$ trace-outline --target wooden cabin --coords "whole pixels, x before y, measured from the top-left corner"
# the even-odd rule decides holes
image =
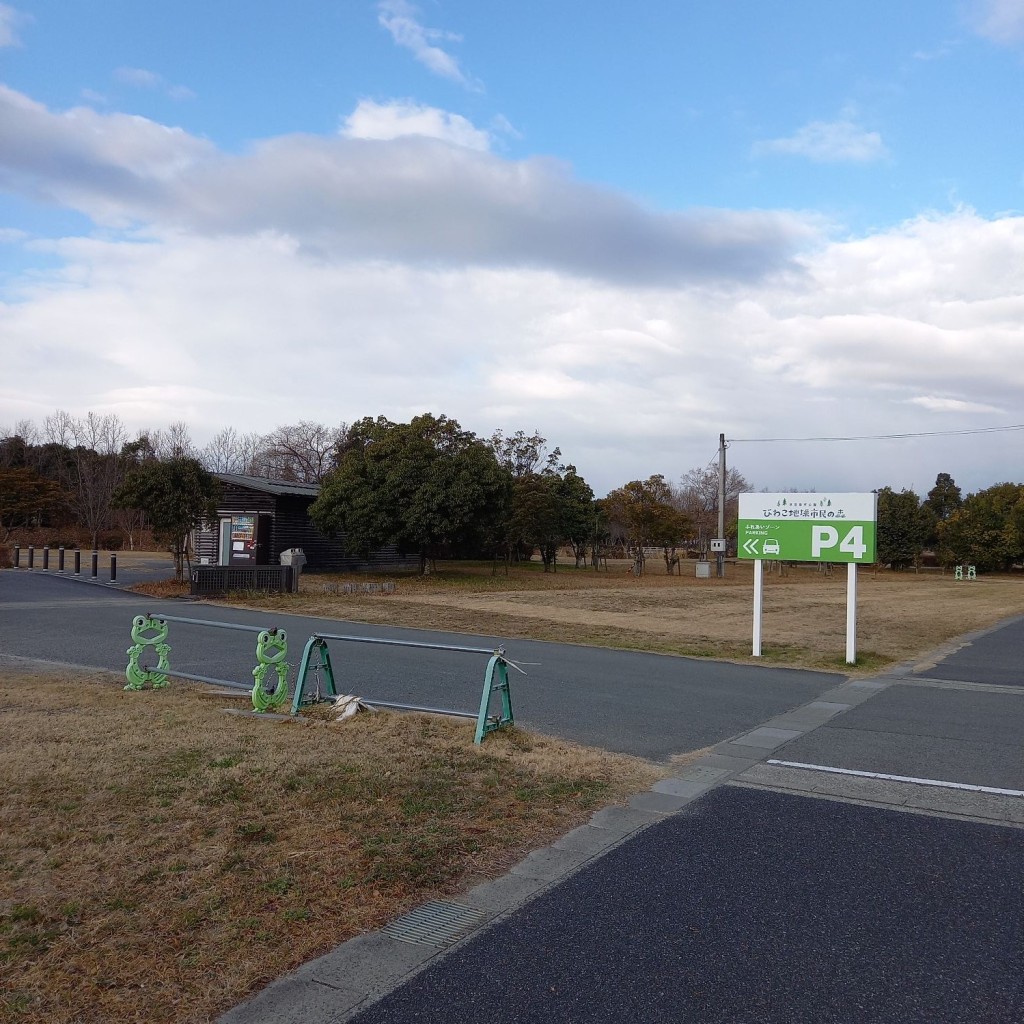
[[[384,571],[415,570],[419,565],[418,555],[403,556],[394,545],[373,552],[368,560],[346,551],[343,537],[328,537],[319,531],[309,517],[308,509],[319,493],[319,485],[235,474],[216,473],[223,489],[217,506],[217,520],[194,532],[192,540],[195,563],[202,565],[227,565],[245,567],[280,564],[280,554],[290,548],[301,548],[306,556],[305,572]]]

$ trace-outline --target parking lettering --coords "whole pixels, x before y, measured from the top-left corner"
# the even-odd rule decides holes
[[[822,549],[836,546],[839,539],[838,531],[833,527],[825,525],[814,525],[812,528],[812,534],[811,545],[812,557],[817,558],[821,555]]]

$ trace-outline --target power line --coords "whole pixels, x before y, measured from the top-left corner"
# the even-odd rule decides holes
[[[904,439],[923,437],[966,435],[1024,430],[1024,424],[941,431],[902,433],[878,435],[795,437],[729,439],[729,443],[756,443],[801,442],[858,441]]]

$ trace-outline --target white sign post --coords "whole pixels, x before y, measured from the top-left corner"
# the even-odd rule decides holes
[[[746,493],[739,495],[737,554],[740,559],[754,559],[753,656],[761,657],[763,590],[763,560],[773,560],[847,563],[846,663],[856,663],[856,620],[857,564],[875,562],[876,514],[876,497],[874,493]]]
[[[857,593],[857,564],[852,562],[848,564],[846,624],[846,664],[856,664],[856,633],[857,611],[856,605]]]
[[[757,559],[754,563],[753,625],[753,640],[752,653],[756,658],[761,656],[762,609],[763,605],[763,559]]]

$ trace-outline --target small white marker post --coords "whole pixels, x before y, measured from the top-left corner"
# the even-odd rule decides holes
[[[857,564],[851,561],[848,565],[846,622],[846,664],[856,664],[857,580]]]
[[[753,633],[752,654],[755,658],[761,656],[762,615],[763,597],[763,559],[755,559],[754,564],[753,620]]]

